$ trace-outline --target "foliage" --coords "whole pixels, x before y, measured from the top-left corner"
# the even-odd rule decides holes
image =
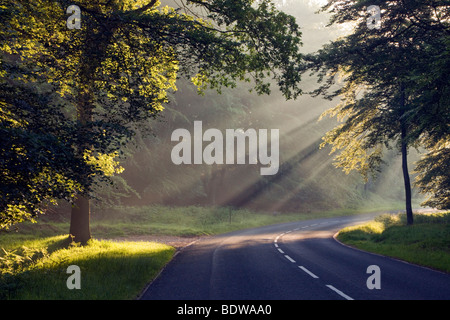
[[[65,119],[60,105],[53,103],[46,93],[38,93],[38,89],[16,83],[9,78],[1,78],[0,83],[1,98],[0,103],[0,147],[1,151],[0,174],[0,192],[2,196],[0,200],[0,212],[5,213],[0,216],[0,228],[5,228],[16,222],[32,218],[42,212],[42,205],[57,198],[64,199],[69,199],[72,194],[80,190],[82,184],[90,182],[95,170],[76,158],[76,151],[69,147],[80,137],[76,134],[77,125]],[[3,66],[14,68],[14,64],[8,64],[3,60]]]
[[[442,140],[441,143],[436,143],[426,155],[417,164],[416,170],[419,174],[416,181],[417,185],[423,193],[430,195],[428,199],[422,204],[430,207],[434,207],[440,209],[450,209],[450,149],[448,140]]]
[[[409,190],[409,178],[405,161],[408,147],[421,145],[430,146],[430,138],[436,141],[448,139],[448,86],[447,75],[441,69],[437,70],[436,65],[448,62],[446,44],[448,40],[448,6],[445,1],[436,1],[432,3],[424,1],[405,2],[403,1],[379,2],[382,13],[381,29],[368,29],[367,20],[370,15],[366,10],[374,2],[368,1],[331,1],[321,10],[333,13],[330,24],[352,23],[353,30],[350,34],[327,45],[311,58],[310,70],[316,73],[321,84],[312,94],[323,95],[327,98],[341,97],[341,103],[323,115],[336,116],[342,123],[324,137],[323,146],[330,143],[333,147],[332,152],[341,151],[335,159],[337,167],[342,167],[345,171],[358,170],[366,177],[370,174],[375,174],[382,162],[383,151],[391,146],[392,141],[396,142],[404,157],[405,190]],[[446,175],[445,169],[441,174]]]
[[[440,44],[442,49],[434,55],[429,55],[430,63],[426,64],[427,69],[426,77],[420,77],[418,90],[426,93],[417,104],[420,109],[420,117],[416,118],[420,124],[419,129],[424,130],[416,133],[418,136],[421,132],[420,140],[424,146],[428,151],[424,156],[417,164],[416,170],[419,174],[416,180],[416,184],[422,192],[430,196],[424,203],[425,205],[442,209],[450,209],[450,203],[450,129],[449,125],[450,121],[450,79],[447,71],[450,67],[450,37],[447,36]]]

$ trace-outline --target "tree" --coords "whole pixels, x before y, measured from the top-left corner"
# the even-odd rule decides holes
[[[234,87],[238,81],[253,81],[256,92],[261,94],[270,92],[270,81],[264,79],[271,76],[286,98],[296,98],[301,92],[297,84],[300,80],[299,67],[301,57],[299,50],[301,34],[294,18],[277,10],[269,1],[238,0],[182,1],[179,8],[162,7],[159,1],[153,0],[70,1],[60,0],[17,1],[3,0],[1,7],[5,14],[3,52],[19,57],[24,71],[19,80],[29,85],[41,83],[49,86],[72,111],[71,117],[77,128],[78,141],[67,141],[74,159],[86,163],[93,173],[88,173],[89,181],[83,181],[75,197],[70,231],[76,242],[85,242],[90,239],[89,222],[89,198],[94,178],[105,174],[98,162],[109,158],[109,167],[114,166],[114,158],[121,146],[131,139],[137,126],[158,116],[167,100],[167,92],[176,89],[176,79],[180,75],[190,78],[202,89],[208,87],[219,90],[224,86]],[[81,29],[71,29],[66,26],[66,10],[71,4],[81,8]]]
[[[330,132],[325,136],[323,145],[329,144],[333,145],[332,152],[341,151],[336,158],[336,165],[347,171],[358,170],[365,176],[376,171],[382,160],[383,149],[390,146],[390,142],[396,141],[402,156],[402,168],[404,180],[407,220],[408,224],[413,224],[413,215],[411,203],[411,187],[407,158],[409,147],[424,142],[432,131],[435,125],[429,116],[427,122],[423,117],[430,102],[436,98],[435,89],[426,79],[431,75],[429,67],[432,60],[441,54],[441,40],[448,36],[449,29],[448,20],[449,8],[445,1],[415,1],[411,2],[399,1],[382,2],[345,0],[336,0],[330,2],[321,9],[333,13],[329,24],[352,23],[353,32],[348,35],[325,46],[311,60],[310,68],[315,73],[322,84],[313,94],[317,95],[321,94],[330,99],[341,95],[341,103],[325,115],[337,116],[343,123]],[[366,10],[373,4],[380,4],[382,17],[380,29],[370,27],[371,13]],[[342,86],[335,87],[337,74],[343,77]],[[437,114],[444,114],[448,108],[443,105],[437,109]],[[448,123],[443,125],[448,129]]]
[[[415,75],[420,81],[417,89],[428,94],[424,97],[420,96],[417,103],[421,108],[421,115],[416,121],[421,124],[420,129],[424,128],[427,131],[420,137],[422,144],[428,151],[422,159],[418,162],[415,170],[418,174],[416,180],[416,184],[421,192],[429,195],[429,198],[422,204],[440,209],[450,209],[450,129],[449,125],[450,121],[450,76],[448,73],[450,66],[450,38],[448,35],[439,42],[441,48],[437,53],[433,54],[427,49],[429,61],[424,68],[428,69],[421,74],[428,76]]]

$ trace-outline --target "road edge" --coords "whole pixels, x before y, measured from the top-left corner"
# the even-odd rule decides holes
[[[161,268],[156,276],[149,282],[133,300],[141,300],[151,285],[156,281],[171,262],[174,261],[178,254],[188,247],[189,247],[199,241],[202,240],[202,237],[191,242],[185,246],[176,251],[170,260]]]
[[[359,248],[346,244],[341,241],[337,239],[337,237],[339,233],[342,229],[341,229],[334,234],[332,238],[338,243],[343,246],[361,252],[381,257],[387,258],[400,262],[425,269],[447,275],[450,275],[450,273],[445,272],[441,270],[435,269],[431,267],[417,264],[404,260],[401,259],[397,257],[389,256],[369,251],[363,250]]]

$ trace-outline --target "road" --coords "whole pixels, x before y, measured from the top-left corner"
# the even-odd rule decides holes
[[[140,298],[144,300],[343,300],[407,300],[450,299],[450,275],[382,256],[371,254],[345,246],[333,239],[333,235],[343,227],[372,219],[374,215],[359,215],[339,218],[321,219],[282,224],[234,232],[202,240],[181,250]],[[367,280],[373,274],[367,272],[368,266],[379,266],[379,288],[368,289]]]

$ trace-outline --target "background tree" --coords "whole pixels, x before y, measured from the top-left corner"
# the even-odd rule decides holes
[[[51,103],[49,97],[37,92],[32,88],[22,87],[16,83],[10,84],[6,81],[1,81],[0,86],[1,97],[0,106],[0,147],[1,151],[0,174],[0,192],[2,196],[0,200],[0,228],[6,228],[12,224],[26,220],[33,220],[35,216],[43,212],[44,206],[56,199],[64,199],[69,200],[74,192],[81,190],[81,184],[90,184],[91,176],[96,170],[74,156],[74,151],[68,146],[76,141],[76,128],[73,124],[66,122],[60,106]]]
[[[435,109],[435,116],[425,118],[421,116],[431,113],[425,109],[436,99],[435,87],[430,84],[428,80],[433,75],[428,67],[433,59],[442,54],[442,40],[448,37],[449,27],[448,23],[449,7],[445,1],[394,1],[371,1],[335,0],[328,3],[322,10],[332,13],[330,24],[350,23],[353,31],[344,38],[337,40],[326,46],[312,59],[311,69],[318,74],[318,78],[322,85],[314,91],[315,95],[323,94],[327,98],[341,97],[341,103],[325,114],[338,117],[343,123],[327,134],[324,139],[324,143],[333,145],[332,152],[341,151],[336,158],[336,165],[343,168],[346,172],[356,169],[366,176],[375,172],[381,162],[384,148],[390,146],[390,142],[396,141],[402,156],[402,166],[404,181],[407,218],[408,224],[413,224],[413,215],[411,201],[411,186],[407,160],[408,148],[421,142],[423,144],[436,124],[432,120],[436,115],[448,113],[448,100]],[[370,5],[380,5],[382,18],[380,29],[369,28],[367,21],[372,13],[366,11]],[[336,75],[343,76],[341,82],[336,81]],[[437,86],[442,93],[443,84]],[[443,125],[448,133],[448,123]]]
[[[73,140],[65,141],[65,147],[70,148],[73,160],[87,164],[89,181],[81,174],[73,211],[70,231],[76,242],[85,242],[90,238],[89,221],[89,198],[95,176],[105,176],[104,167],[114,167],[114,155],[133,135],[137,126],[158,115],[167,101],[167,92],[175,89],[176,78],[180,74],[192,79],[201,88],[219,89],[224,86],[235,86],[238,81],[252,81],[257,93],[270,93],[270,81],[263,80],[270,75],[286,98],[295,98],[302,92],[297,86],[301,76],[297,72],[302,57],[298,51],[300,44],[300,33],[294,18],[277,10],[269,1],[238,0],[182,1],[179,8],[162,7],[159,1],[59,1],[41,0],[32,2],[3,0],[1,7],[4,13],[3,53],[17,56],[24,71],[16,78],[29,86],[39,83],[47,85],[69,109],[66,115],[77,129]],[[66,10],[69,5],[78,5],[82,10],[81,29],[68,30]],[[60,131],[53,136],[58,140]]]

